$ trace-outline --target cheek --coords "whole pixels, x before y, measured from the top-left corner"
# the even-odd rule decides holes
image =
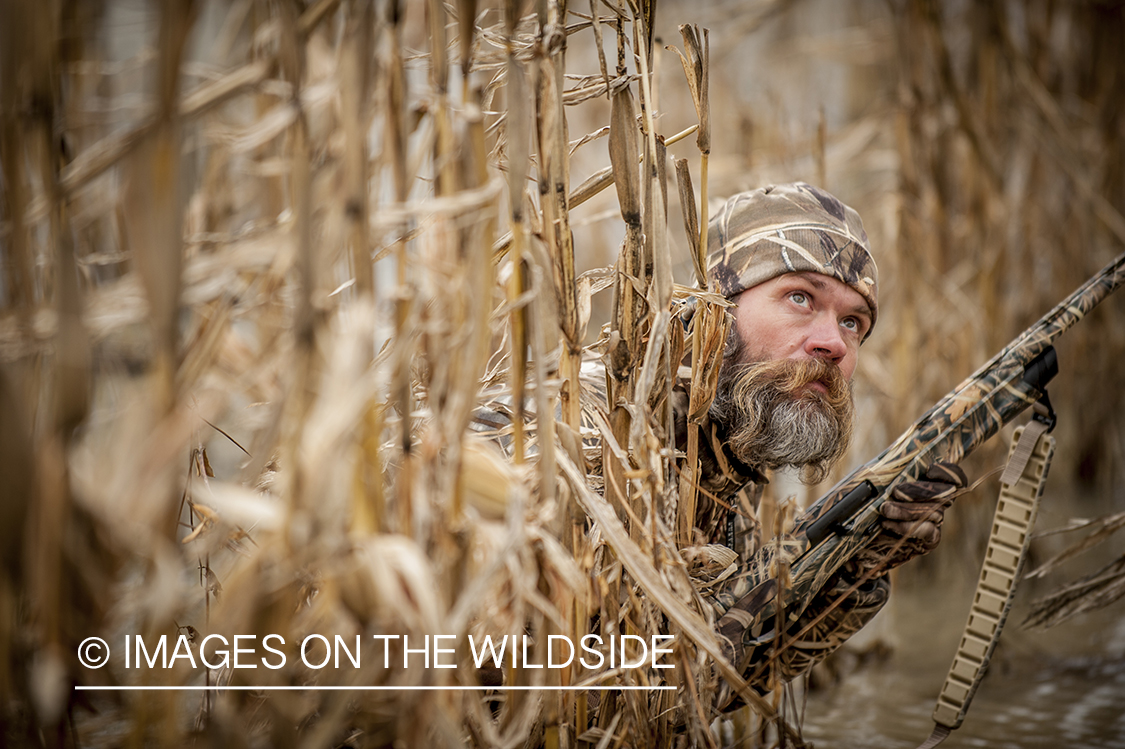
[[[770,331],[765,331],[760,330],[742,330],[744,345],[741,359],[743,363],[754,363],[766,361],[785,359],[794,357],[794,348],[786,345],[782,337],[778,336]]]
[[[744,352],[743,361],[750,362],[794,358],[799,355],[803,335],[800,329],[782,318],[779,313],[770,317],[759,315],[742,315],[736,318],[736,325],[744,343]]]

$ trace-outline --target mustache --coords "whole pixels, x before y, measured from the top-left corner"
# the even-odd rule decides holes
[[[725,372],[728,397],[736,401],[744,401],[755,395],[770,393],[777,399],[819,400],[832,409],[844,409],[851,403],[851,386],[837,364],[824,359],[815,358],[799,360],[776,360],[737,365]],[[814,383],[819,383],[826,389],[822,392],[810,387]]]

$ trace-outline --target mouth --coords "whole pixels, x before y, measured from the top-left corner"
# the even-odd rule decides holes
[[[828,386],[821,380],[815,380],[806,384],[803,389],[808,389],[815,390],[823,394],[828,394]]]

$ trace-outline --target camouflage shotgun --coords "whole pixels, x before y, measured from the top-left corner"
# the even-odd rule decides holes
[[[1121,254],[924,414],[879,456],[855,470],[805,511],[793,531],[777,544],[766,544],[725,589],[734,593],[715,598],[724,613],[717,626],[739,655],[749,646],[771,641],[778,630],[773,626],[778,603],[782,604],[786,622],[781,632],[797,621],[809,603],[838,569],[866,548],[880,533],[879,505],[897,484],[918,480],[935,460],[958,462],[1030,406],[1042,402],[1048,421],[1054,418],[1044,386],[1058,371],[1052,342],[1125,282],[1125,253]],[[776,578],[779,560],[790,562],[789,581],[778,601],[779,582]]]

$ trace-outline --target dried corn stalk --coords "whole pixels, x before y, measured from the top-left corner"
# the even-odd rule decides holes
[[[0,584],[0,698],[30,707],[3,727],[13,741],[63,735],[69,709],[81,745],[246,741],[284,745],[717,745],[711,726],[718,679],[742,683],[722,660],[700,598],[731,560],[694,539],[696,423],[711,401],[729,322],[725,301],[673,284],[672,240],[667,230],[666,146],[694,132],[702,160],[698,198],[685,165],[676,164],[695,286],[703,284],[712,124],[708,32],[684,25],[683,69],[697,124],[665,139],[656,102],[654,2],[507,3],[322,0],[309,4],[241,2],[193,15],[191,3],[152,3],[152,20],[135,22],[151,52],[115,62],[96,46],[102,5],[66,4],[67,15],[23,0],[2,7],[0,154],[3,170],[3,293],[0,297],[0,448],[5,569]],[[1008,198],[986,186],[1015,159],[991,145],[1003,130],[954,76],[933,9],[910,3],[899,9],[903,49],[938,62],[901,66],[923,113],[951,100],[957,118],[901,119],[903,238],[943,270],[961,268],[933,218],[962,210],[942,186],[926,133],[938,125],[965,133],[971,147],[951,162],[980,193],[960,225],[979,239],[1005,236],[989,223]],[[278,669],[81,667],[73,658],[83,638],[183,634],[196,657],[202,637],[276,633],[291,645],[320,632],[366,643],[362,666],[315,669],[292,656]],[[548,637],[674,635],[673,669],[476,669],[466,637],[527,635],[532,663],[543,662]],[[1008,49],[1016,71],[1001,92],[1030,101],[1048,157],[1060,162],[1101,223],[1120,234],[1120,216],[1078,166],[1094,151],[1066,129],[1082,125],[1035,75],[1044,66]],[[573,236],[574,210],[614,184],[625,239],[609,270],[582,271]],[[84,711],[72,685],[389,687],[388,691],[235,692],[86,694],[101,714]],[[688,456],[677,476],[670,413],[672,391],[685,350],[691,352]],[[401,688],[495,685],[499,673],[512,686],[677,686],[675,691],[452,693]],[[456,670],[404,666],[401,642],[454,634]],[[927,320],[905,312],[881,367],[915,356]],[[571,166],[608,133],[610,163],[572,187]],[[597,291],[612,287],[612,313],[596,343],[587,334]],[[610,110],[570,144],[572,112],[597,111],[604,93]],[[1005,244],[982,265],[981,287],[1017,261]],[[123,97],[104,107],[105,91],[141,91],[146,70],[158,81],[152,100]],[[1026,186],[1043,207],[1058,204],[1037,163]],[[1065,604],[1118,586],[1108,577],[1079,590]],[[822,164],[833,160],[833,133],[820,129]],[[597,74],[568,76],[576,54]],[[775,707],[749,696],[758,711],[772,720]],[[582,360],[601,358],[602,370],[581,370]],[[1003,301],[984,293],[990,315]],[[607,406],[579,410],[581,397]],[[696,297],[687,329],[685,297]]]

